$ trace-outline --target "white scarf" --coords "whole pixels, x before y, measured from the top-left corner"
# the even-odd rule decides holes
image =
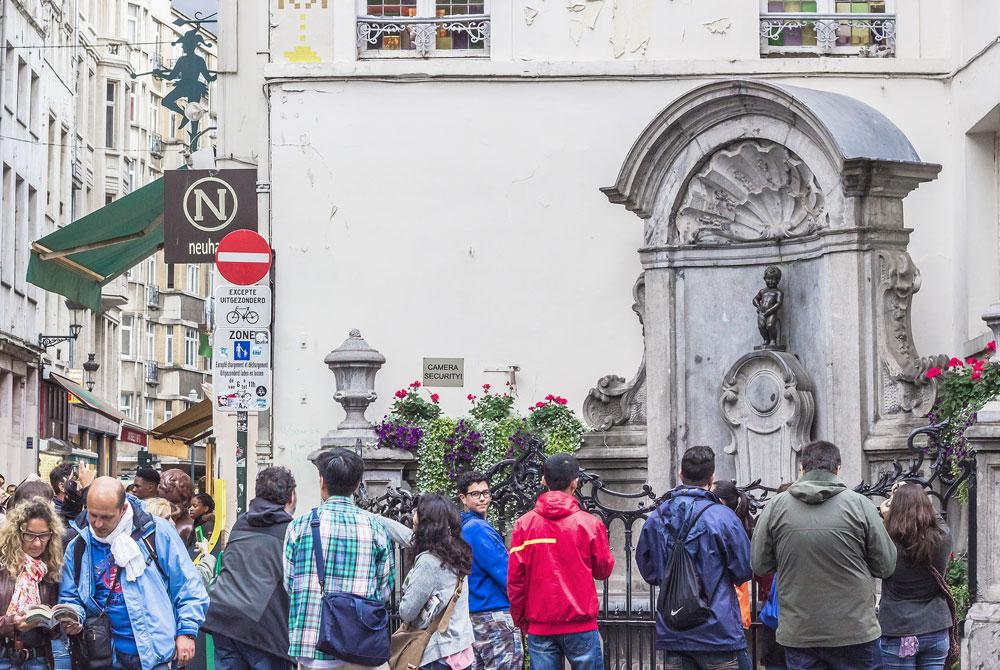
[[[127,581],[134,581],[143,574],[146,564],[138,544],[131,535],[134,512],[132,507],[129,503],[118,525],[107,537],[101,538],[92,532],[93,539],[98,542],[109,545],[116,565],[125,569]]]

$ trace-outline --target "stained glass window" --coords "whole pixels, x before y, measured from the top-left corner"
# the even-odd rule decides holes
[[[869,46],[874,42],[871,29],[861,26],[854,25],[845,22],[839,25],[837,33],[836,46]],[[836,1],[835,6],[836,13],[859,14],[886,13],[885,0],[854,2],[846,2]]]
[[[779,37],[768,42],[772,46],[813,46],[817,45],[815,27],[811,25],[798,28],[789,28],[783,31]],[[816,13],[818,9],[816,0],[768,0],[768,12]]]
[[[400,17],[402,21],[388,25],[383,21],[379,23],[380,28],[374,40],[365,46],[365,50],[384,51],[398,51],[427,49],[427,39],[432,41],[432,51],[487,51],[486,32],[488,28],[488,0],[362,0],[366,16],[391,18]],[[444,19],[444,17],[473,17],[466,19],[450,19],[447,23],[431,23],[433,19]],[[480,17],[487,22],[487,28],[482,28]],[[410,23],[406,18],[419,19]]]
[[[417,0],[367,0],[367,12],[369,16],[399,17],[417,17]],[[413,50],[416,46],[411,32],[405,29],[397,32],[386,32],[381,34],[378,43],[373,48],[384,50]]]

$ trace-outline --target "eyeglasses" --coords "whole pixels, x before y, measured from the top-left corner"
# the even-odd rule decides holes
[[[482,491],[469,491],[462,495],[478,500],[491,499],[491,492],[488,490],[484,490]]]
[[[26,532],[22,532],[21,537],[23,542],[28,544],[35,543],[45,543],[49,541],[54,533],[50,532],[38,533]]]

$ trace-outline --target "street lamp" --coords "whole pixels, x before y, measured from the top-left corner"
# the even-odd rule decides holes
[[[187,396],[187,400],[189,404],[193,405],[198,403],[199,399],[198,393],[195,389],[191,389]]]
[[[71,314],[72,323],[69,327],[69,335],[39,335],[39,344],[41,348],[46,349],[66,341],[74,341],[78,338],[83,326],[78,323],[79,312],[85,309],[81,306],[68,300],[65,302]]]
[[[82,366],[86,374],[85,382],[88,391],[93,391],[94,385],[95,387],[94,375],[100,367],[100,364],[95,360],[96,354],[91,352],[88,356],[88,360]]]

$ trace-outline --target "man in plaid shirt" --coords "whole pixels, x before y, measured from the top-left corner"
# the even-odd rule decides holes
[[[353,501],[353,495],[362,481],[364,466],[362,458],[350,450],[338,448],[321,455],[316,462],[320,475],[321,496],[325,500],[318,509],[323,555],[326,566],[326,592],[348,592],[365,598],[388,600],[393,586],[394,562],[390,537],[379,517],[358,508]],[[298,660],[299,668],[351,670],[361,670],[365,667],[348,663],[316,650],[320,624],[322,594],[317,575],[310,522],[311,512],[298,517],[289,525],[286,537],[284,561],[285,585],[290,597],[289,628],[289,656]],[[383,665],[377,670],[386,670],[389,666]]]

